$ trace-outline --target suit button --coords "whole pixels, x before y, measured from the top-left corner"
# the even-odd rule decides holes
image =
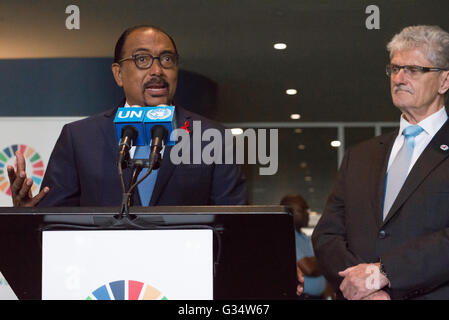
[[[384,239],[386,236],[386,232],[383,230],[381,230],[378,234],[379,239]]]

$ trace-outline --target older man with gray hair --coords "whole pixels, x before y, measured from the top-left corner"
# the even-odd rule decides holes
[[[389,78],[393,103],[402,112],[398,130],[372,139],[350,148],[346,153],[324,212],[312,236],[315,253],[324,274],[338,291],[339,296],[348,299],[449,299],[449,124],[445,101],[449,86],[449,33],[436,26],[414,26],[405,28],[391,40],[387,47],[390,54],[390,61],[385,70]]]

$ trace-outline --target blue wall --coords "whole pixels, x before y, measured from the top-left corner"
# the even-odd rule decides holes
[[[115,107],[123,98],[123,90],[116,85],[111,70],[112,58],[56,58],[52,59],[12,59],[0,60],[0,116],[80,116],[91,115]],[[181,105],[194,112],[213,118],[216,110],[217,85],[212,81],[201,75],[180,69],[177,92],[175,98],[176,104]]]

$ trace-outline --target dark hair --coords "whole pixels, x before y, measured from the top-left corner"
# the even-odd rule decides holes
[[[300,233],[300,229],[308,226],[309,218],[309,214],[308,212],[309,206],[304,198],[299,194],[292,194],[286,196],[282,198],[280,204],[291,208],[293,212],[294,216],[295,229]]]
[[[114,62],[117,63],[122,59],[122,50],[128,36],[133,32],[139,29],[151,29],[155,30],[164,34],[169,38],[172,43],[175,50],[175,53],[178,54],[177,48],[175,43],[172,37],[160,28],[152,25],[138,25],[126,29],[121,35],[118,40],[115,47],[114,54]]]

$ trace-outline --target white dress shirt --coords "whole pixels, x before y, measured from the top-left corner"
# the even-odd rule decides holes
[[[448,116],[444,106],[443,108],[429,116],[417,124],[425,130],[422,133],[415,137],[415,145],[410,165],[408,169],[408,174],[421,154],[427,146],[434,136],[441,128],[448,118]],[[403,130],[407,127],[412,125],[405,119],[404,115],[401,115],[399,133],[395,140],[390,156],[388,166],[387,173],[389,169],[405,140],[405,138],[402,134]]]

